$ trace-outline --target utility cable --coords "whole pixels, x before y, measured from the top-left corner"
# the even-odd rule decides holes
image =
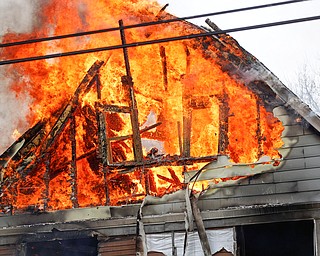
[[[319,20],[320,16],[313,16],[309,17],[282,21],[255,25],[236,28],[222,30],[220,31],[212,31],[204,33],[184,35],[182,36],[173,37],[144,41],[137,42],[120,45],[116,45],[97,48],[86,49],[82,50],[67,52],[50,54],[46,55],[22,58],[0,61],[0,66],[5,65],[25,62],[39,60],[55,58],[59,57],[63,57],[96,52],[107,51],[119,49],[135,47],[154,44],[184,40],[210,36],[229,33],[244,31],[249,30],[265,28],[283,25],[305,22],[308,21]]]
[[[129,29],[155,25],[187,20],[205,17],[212,16],[216,16],[220,15],[252,10],[266,8],[303,2],[308,1],[313,1],[311,0],[292,0],[288,1],[274,3],[261,5],[241,8],[230,10],[216,12],[210,13],[191,16],[185,16],[187,17],[169,19],[165,20],[161,20],[130,25],[124,26],[121,29]],[[96,34],[103,33],[120,30],[119,27],[112,27],[114,28],[109,28],[82,32],[69,34],[54,36],[50,37],[38,38],[26,40],[21,41],[11,42],[0,44],[0,48],[8,47],[13,46],[22,45],[47,41],[64,39],[69,38],[83,36]]]

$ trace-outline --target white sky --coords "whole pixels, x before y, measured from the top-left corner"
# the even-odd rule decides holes
[[[298,71],[306,64],[319,71],[320,61],[320,20],[261,29],[238,32],[230,34],[249,52],[259,59],[263,63],[290,88],[289,81],[296,79]],[[320,0],[312,0],[304,2],[281,6],[217,16],[208,17],[222,29],[227,29],[286,20],[320,15]],[[248,0],[244,1],[236,0],[158,0],[159,3],[164,5],[170,3],[166,10],[167,11],[179,17],[183,17],[200,14],[209,13],[278,2],[284,2],[285,0],[272,1],[262,0]],[[206,26],[205,18],[194,20],[188,20],[198,25]]]

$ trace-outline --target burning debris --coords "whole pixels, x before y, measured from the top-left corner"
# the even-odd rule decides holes
[[[103,205],[119,205],[141,201],[146,195],[161,196],[187,187],[191,176],[208,163],[217,161],[220,156],[228,155],[231,162],[236,164],[257,162],[262,156],[268,156],[271,163],[282,157],[277,150],[281,145],[282,123],[266,108],[267,102],[256,93],[230,75],[225,63],[231,61],[250,62],[250,58],[241,51],[234,41],[230,42],[227,36],[223,36],[218,40],[210,37],[127,49],[92,54],[80,55],[49,61],[26,62],[8,68],[8,72],[20,73],[24,78],[11,84],[15,91],[27,90],[34,100],[28,120],[33,127],[23,134],[1,157],[1,207],[9,206],[16,210],[25,209],[32,205],[44,210],[51,210]],[[155,39],[170,35],[175,36],[200,32],[198,28],[184,21],[126,30],[121,18],[126,9],[126,20],[138,23],[159,19],[159,6],[150,4],[144,1],[130,5],[115,1],[111,3],[91,3],[86,6],[86,23],[82,23],[84,14],[77,15],[76,11],[57,1],[52,1],[43,7],[43,13],[49,13],[44,17],[43,26],[30,35],[6,35],[4,42],[45,34],[48,26],[55,23],[54,34],[65,34],[77,25],[85,30],[108,26],[119,26],[120,34],[114,31],[107,36],[93,35],[82,38],[61,40],[56,43],[40,43],[29,46],[7,48],[2,51],[6,58],[20,57],[32,50],[33,54],[43,55],[50,49],[54,52],[58,49],[73,50],[80,45],[92,48],[107,43],[111,44],[121,42],[124,47],[129,42]],[[68,17],[48,15],[59,6],[66,8]],[[211,178],[210,174],[205,180],[217,183],[230,176]],[[161,18],[171,17],[161,9]],[[206,189],[202,182],[198,189]],[[151,114],[154,123],[148,123]],[[68,23],[70,16],[75,19]],[[250,175],[247,170],[243,174]]]

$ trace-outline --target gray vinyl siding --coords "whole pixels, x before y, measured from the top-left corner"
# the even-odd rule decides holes
[[[221,188],[211,195],[204,197],[201,203],[201,208],[209,210],[211,206],[215,209],[237,206],[245,206],[267,204],[280,204],[307,203],[320,201],[320,134],[311,127],[305,127],[289,115],[282,106],[274,112],[283,123],[285,128],[282,134],[282,138],[285,143],[280,151],[284,153],[283,164],[278,170],[274,170],[258,175],[244,179],[239,183]]]

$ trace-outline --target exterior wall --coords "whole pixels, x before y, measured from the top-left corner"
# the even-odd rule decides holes
[[[12,256],[16,255],[16,246],[12,245],[8,245],[6,246],[0,246],[0,256]]]
[[[281,150],[284,156],[283,163],[278,170],[274,170],[242,180],[240,184],[231,185],[227,187],[220,188],[212,195],[200,198],[198,203],[206,229],[213,228],[232,227],[256,223],[267,223],[293,220],[316,219],[316,232],[319,228],[320,211],[320,134],[311,128],[305,128],[282,108],[275,109],[275,113],[285,126],[283,137],[285,144]],[[99,207],[58,211],[39,215],[31,214],[1,217],[0,228],[0,255],[16,255],[16,245],[24,241],[48,240],[68,236],[68,232],[73,236],[78,236],[81,229],[81,235],[90,236],[97,233],[100,238],[99,247],[99,255],[135,255],[135,242],[134,237],[136,233],[136,215],[142,205],[129,205],[121,207]],[[143,208],[143,221],[146,234],[150,234],[164,232],[181,231],[185,230],[185,222],[186,202],[185,191],[180,191],[170,198],[171,195],[155,204],[147,202]],[[121,240],[111,240],[110,237],[122,237]],[[319,246],[319,236],[316,235],[316,245]],[[25,255],[20,247],[20,255]],[[58,234],[52,231],[59,230]]]
[[[249,205],[274,204],[288,204],[312,202],[320,202],[320,134],[311,127],[307,128],[297,121],[282,107],[279,107],[274,110],[275,115],[282,121],[285,128],[282,135],[283,140],[285,144],[280,150],[283,155],[283,162],[278,170],[274,170],[245,179],[238,184],[228,186],[220,188],[212,195],[203,198],[201,205],[201,209],[208,210]]]
[[[104,241],[103,240],[99,242],[98,247],[99,256],[135,256],[136,254],[136,241],[134,237],[120,237],[122,238]]]

